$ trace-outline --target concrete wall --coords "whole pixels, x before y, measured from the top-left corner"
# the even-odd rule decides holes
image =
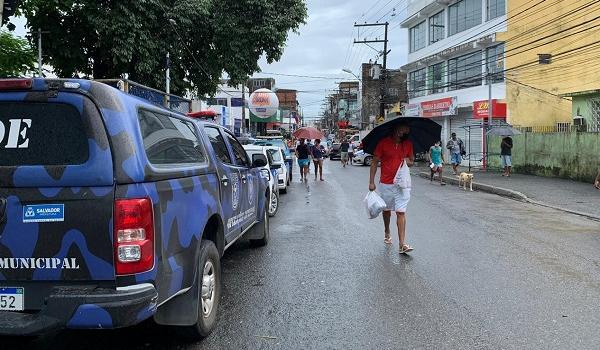
[[[600,133],[556,133],[548,134],[526,133],[513,137],[513,167],[516,172],[551,177],[559,177],[588,182],[593,181],[600,168]],[[491,145],[490,153],[500,154],[501,137],[495,137],[490,139]],[[491,167],[500,167],[500,160],[498,156],[494,156],[490,161]]]

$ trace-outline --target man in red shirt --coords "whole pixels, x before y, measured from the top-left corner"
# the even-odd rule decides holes
[[[399,168],[406,162],[408,166],[414,165],[414,155],[412,142],[407,138],[410,131],[409,127],[405,125],[399,125],[393,131],[391,135],[381,140],[376,147],[370,170],[370,175],[369,190],[374,191],[379,187],[379,193],[387,205],[387,209],[383,213],[385,232],[384,242],[387,244],[392,244],[390,229],[391,211],[396,212],[398,234],[400,245],[399,251],[403,254],[412,251],[414,248],[405,243],[406,213],[407,206],[410,199],[410,188],[404,189],[394,184],[394,179]],[[375,185],[375,176],[377,172],[379,162],[381,162],[381,174],[379,186]]]

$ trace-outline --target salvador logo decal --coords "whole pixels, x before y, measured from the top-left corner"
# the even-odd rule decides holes
[[[27,205],[23,207],[23,223],[29,223],[52,222],[63,222],[65,217],[64,204],[46,204],[44,205]]]
[[[235,212],[238,209],[240,196],[240,189],[239,180],[237,174],[231,176],[232,188],[232,207]]]

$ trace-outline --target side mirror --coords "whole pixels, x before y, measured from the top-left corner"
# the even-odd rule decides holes
[[[266,166],[268,163],[267,157],[265,155],[261,154],[256,154],[252,155],[252,167],[254,168],[258,168]]]

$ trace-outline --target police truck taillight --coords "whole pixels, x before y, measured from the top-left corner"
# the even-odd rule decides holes
[[[117,275],[133,274],[148,271],[152,269],[154,262],[154,234],[152,201],[146,197],[142,199],[121,199],[115,201],[114,224],[114,240],[115,270]]]

